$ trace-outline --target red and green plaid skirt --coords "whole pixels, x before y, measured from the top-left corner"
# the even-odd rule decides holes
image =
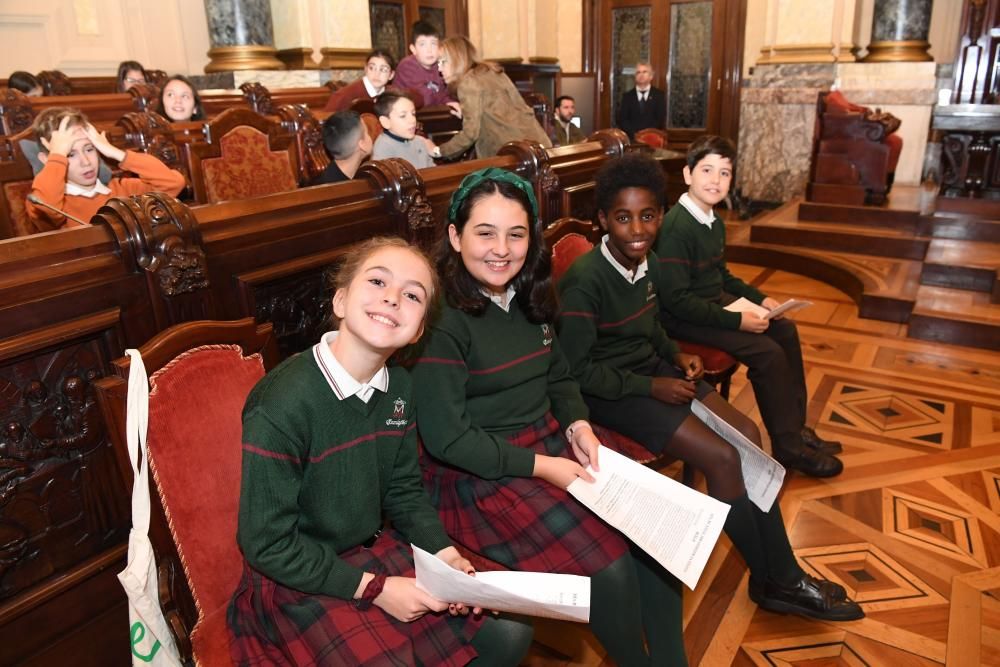
[[[625,554],[628,548],[623,537],[584,507],[567,492],[539,478],[505,477],[495,480],[487,480],[445,465],[423,453],[422,462],[424,482],[448,534],[457,543],[513,570],[592,576]],[[566,441],[557,422],[549,413],[543,418],[508,438],[511,444],[547,455],[571,458]]]
[[[462,667],[478,655],[469,642],[480,626],[480,621],[470,616],[451,617],[447,612],[426,615],[410,623],[398,621],[376,606],[362,612],[350,601],[319,594],[308,594],[285,587],[245,565],[242,579],[227,612],[231,643],[230,653],[236,666],[255,666],[299,665],[396,667],[418,664]],[[366,571],[384,573],[391,576],[414,576],[411,548],[394,530],[382,533],[370,549],[358,547],[339,555],[343,560]]]

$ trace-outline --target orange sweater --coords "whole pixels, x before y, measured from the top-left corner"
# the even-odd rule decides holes
[[[123,197],[157,191],[176,196],[183,190],[186,184],[184,176],[167,166],[155,157],[126,150],[126,157],[119,163],[123,169],[137,174],[140,178],[115,178],[108,184],[111,194],[98,194],[93,197],[65,194],[68,160],[64,155],[52,154],[42,169],[33,179],[31,192],[41,200],[82,220],[89,221],[108,200],[114,197]],[[25,202],[30,224],[34,227],[33,234],[65,228],[82,226],[49,209]]]

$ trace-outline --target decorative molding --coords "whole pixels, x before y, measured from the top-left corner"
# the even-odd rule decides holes
[[[367,54],[371,51],[367,49],[343,48],[324,47],[319,50],[323,57],[318,66],[319,69],[358,69],[363,70],[365,67]]]
[[[771,57],[765,62],[769,64],[784,63],[822,63],[835,62],[836,59],[832,52],[834,46],[833,42],[823,43],[776,45],[771,46]],[[766,61],[758,60],[758,64],[762,64]]]
[[[284,65],[286,70],[305,70],[318,69],[321,67],[312,59],[313,49],[306,47],[297,47],[295,48],[281,49],[277,51],[276,56]]]
[[[271,94],[268,89],[258,82],[246,82],[239,86],[248,105],[254,112],[264,115],[276,115],[276,110],[272,102]]]
[[[883,41],[873,42],[868,45],[868,53],[862,61],[867,63],[878,62],[922,62],[933,61],[933,57],[927,52],[931,45],[925,40],[907,40],[903,41]]]
[[[276,50],[273,46],[250,45],[213,47],[207,52],[211,60],[204,68],[205,73],[244,70],[276,70],[284,69],[283,63],[276,58]]]

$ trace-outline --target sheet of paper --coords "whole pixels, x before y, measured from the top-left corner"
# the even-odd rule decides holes
[[[742,297],[724,307],[725,310],[732,312],[750,312],[755,314],[761,318],[765,318],[770,311],[762,306],[754,303],[743,297]]]
[[[806,300],[790,299],[775,308],[767,312],[763,319],[769,320],[783,314],[788,313],[813,305],[812,302]]]
[[[412,544],[413,549],[417,586],[442,601],[461,602],[471,607],[480,607],[494,611],[506,611],[528,615],[581,622],[589,622],[590,610],[590,578],[575,575],[506,571],[478,572],[473,577],[454,569],[433,555]]]
[[[692,412],[711,429],[739,451],[744,482],[749,499],[765,513],[770,510],[781,488],[785,475],[785,469],[775,460],[769,456],[738,430],[720,417],[699,400],[693,399],[691,406]]]
[[[597,481],[590,483],[578,479],[569,485],[568,491],[596,514],[623,533],[690,588],[695,587],[723,527],[729,506],[671,479],[602,445],[599,451],[600,472],[588,468]]]

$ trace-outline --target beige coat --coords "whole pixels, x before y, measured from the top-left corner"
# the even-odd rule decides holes
[[[551,148],[551,142],[535,118],[533,111],[527,105],[509,78],[505,74],[494,72],[485,68],[478,68],[463,75],[457,85],[457,97],[462,106],[463,122],[462,130],[451,139],[440,146],[442,157],[452,157],[462,153],[475,143],[477,158],[493,157],[506,142],[518,140],[532,140]]]

